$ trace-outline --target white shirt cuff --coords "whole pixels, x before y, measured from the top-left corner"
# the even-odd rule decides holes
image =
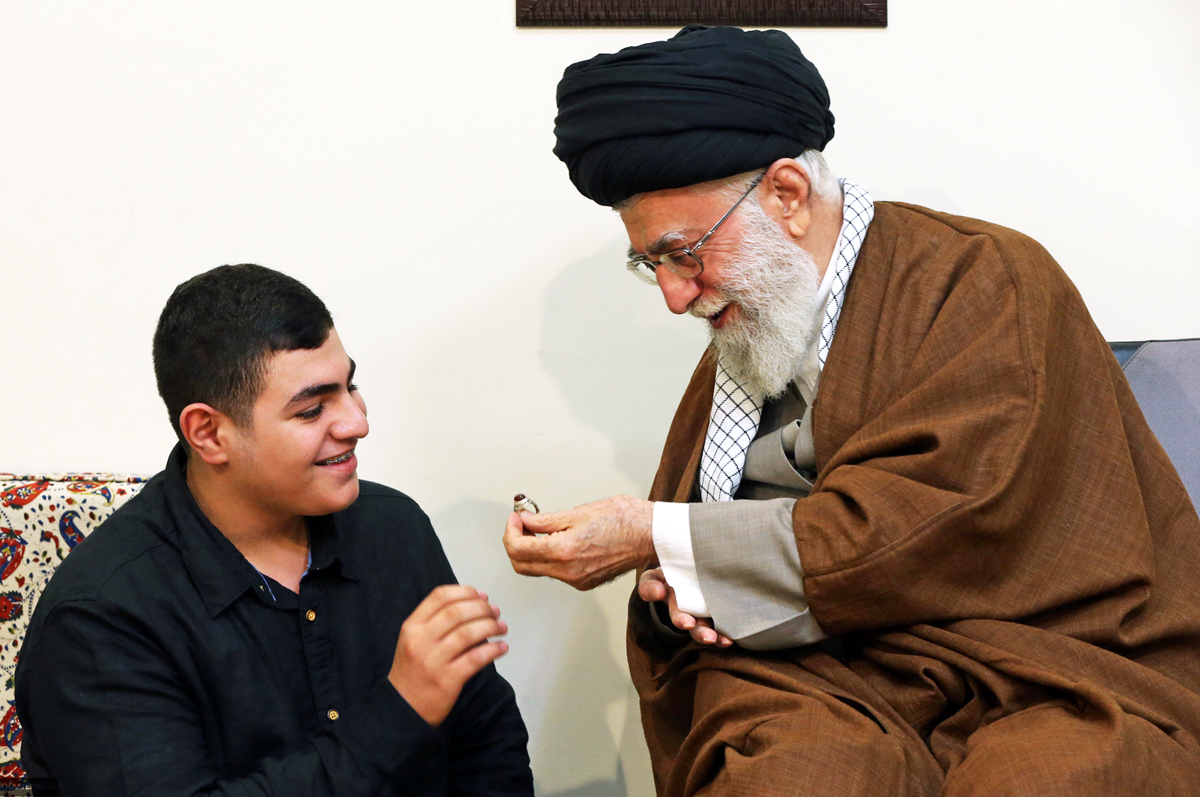
[[[659,562],[668,585],[673,589],[679,610],[695,617],[711,617],[708,607],[701,591],[694,558],[689,516],[689,505],[685,503],[653,502],[652,530],[653,540]]]

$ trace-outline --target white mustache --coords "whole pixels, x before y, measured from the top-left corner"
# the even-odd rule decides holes
[[[718,291],[717,294],[706,300],[700,297],[688,308],[688,313],[697,318],[704,319],[708,319],[716,315],[732,302],[722,291]]]

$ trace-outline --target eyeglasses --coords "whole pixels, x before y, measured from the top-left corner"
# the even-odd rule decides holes
[[[694,245],[670,251],[653,258],[646,255],[639,255],[630,259],[626,264],[627,269],[641,280],[652,285],[657,285],[656,269],[660,266],[681,277],[689,279],[699,276],[704,270],[703,262],[697,253],[722,224],[750,194],[758,185],[766,174],[761,174],[752,180],[745,192],[733,205]]]

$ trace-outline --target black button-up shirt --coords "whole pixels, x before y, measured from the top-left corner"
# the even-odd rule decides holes
[[[24,726],[22,761],[31,778],[55,778],[67,795],[374,795],[411,794],[532,795],[526,734],[511,688],[490,665],[470,680],[446,721],[433,730],[387,681],[401,624],[433,587],[455,579],[426,515],[410,498],[383,486],[362,482],[359,499],[345,511],[308,520],[312,563],[297,594],[259,573],[203,515],[185,483],[185,453],[177,446],[163,472],[67,556],[48,585],[31,620],[16,671],[16,708]]]

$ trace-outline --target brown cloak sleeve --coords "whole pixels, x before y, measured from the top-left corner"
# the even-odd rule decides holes
[[[1073,285],[1045,250],[1030,238],[1002,227],[900,204],[880,203],[858,258],[813,412],[819,476],[812,496],[797,502],[793,517],[807,600],[822,629],[854,642],[847,664],[916,726],[945,711],[956,698],[909,677],[920,665],[952,667],[1001,691],[1001,679],[1113,701],[1193,745],[1200,721],[1200,521],[1172,465],[1142,417],[1127,382]],[[653,754],[671,760],[689,729],[678,704],[696,694],[680,687],[682,674],[695,665],[776,669],[808,655],[800,651],[739,663],[736,651],[722,660],[656,633],[635,596],[631,603],[630,662]],[[688,501],[710,409],[715,358],[710,350],[702,360],[674,418],[651,496],[658,500]]]

